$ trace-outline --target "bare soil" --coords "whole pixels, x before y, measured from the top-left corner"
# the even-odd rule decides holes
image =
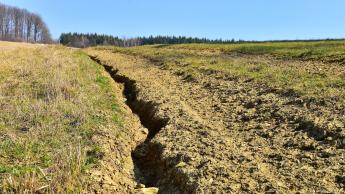
[[[139,116],[141,123],[149,132],[146,139],[135,141],[136,145],[132,149],[135,181],[143,187],[159,188],[159,193],[325,193],[345,193],[345,135],[344,124],[345,104],[342,99],[317,99],[300,96],[291,91],[286,91],[249,80],[209,71],[200,72],[201,76],[192,79],[186,74],[167,69],[161,64],[156,64],[141,58],[118,53],[105,54],[101,51],[88,51],[101,63],[107,67],[116,82],[124,84],[124,95],[127,99],[127,105]]]

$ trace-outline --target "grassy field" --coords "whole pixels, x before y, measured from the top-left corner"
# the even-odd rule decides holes
[[[130,55],[133,60],[144,61],[170,71],[191,81],[202,81],[210,77],[224,79],[241,79],[244,83],[249,82],[277,89],[283,93],[318,99],[331,99],[341,107],[345,98],[345,41],[321,41],[317,42],[253,43],[219,45],[215,44],[157,45],[122,48],[109,46],[92,48],[84,51],[56,45],[47,45],[0,42],[0,193],[86,193],[93,190],[90,172],[103,166],[97,175],[102,176],[107,169],[110,178],[119,169],[133,168],[130,164],[131,150],[135,145],[132,133],[135,127],[123,127],[129,123],[128,114],[116,95],[122,92],[115,87],[111,78],[101,66],[90,59],[85,52],[103,51],[104,56],[110,56],[113,52],[120,53],[124,61],[135,63],[125,56]],[[105,153],[116,153],[113,158],[107,158],[111,163],[100,164]],[[120,175],[116,179],[123,180]]]
[[[102,146],[95,143],[92,138],[102,126],[114,129],[114,133],[121,133],[115,130],[122,126],[121,109],[118,105],[114,89],[111,84],[111,79],[102,68],[81,51],[60,46],[35,45],[15,43],[0,42],[0,160],[0,193],[71,193],[86,192],[88,180],[87,171],[97,167],[99,158],[102,154]]]
[[[224,44],[200,44],[178,45],[162,45],[144,46],[129,48],[107,47],[98,47],[99,51],[103,49],[147,58],[159,65],[164,64],[166,68],[186,73],[191,77],[196,76],[200,76],[200,72],[221,72],[228,75],[256,81],[277,88],[287,91],[292,91],[300,95],[306,95],[319,98],[340,97],[344,97],[345,92],[344,88],[345,84],[345,69],[343,65],[345,58],[345,41],[320,41],[316,42],[286,42],[264,43]]]

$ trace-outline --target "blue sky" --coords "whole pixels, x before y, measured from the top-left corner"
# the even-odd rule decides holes
[[[89,0],[0,0],[0,2],[10,5],[14,5],[40,14],[49,26],[54,38],[58,38],[61,32],[94,32],[114,35],[122,37],[129,37],[155,35],[181,35],[212,38],[256,40],[296,39],[335,38],[345,38],[345,0],[339,0],[173,0],[99,0],[95,1]]]

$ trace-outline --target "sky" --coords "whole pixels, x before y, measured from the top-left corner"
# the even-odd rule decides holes
[[[58,38],[62,32],[93,32],[131,38],[129,37],[156,35],[178,35],[216,39],[220,38],[224,39],[263,40],[302,39],[337,38],[345,38],[345,0],[339,0],[99,0],[95,1],[91,0],[0,0],[4,4],[17,6],[39,14],[47,24],[54,38]]]

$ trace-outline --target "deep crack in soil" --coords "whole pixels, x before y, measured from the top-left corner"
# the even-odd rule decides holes
[[[180,190],[187,193],[326,193],[343,193],[345,156],[344,125],[344,102],[336,99],[325,99],[320,102],[307,97],[294,95],[291,91],[272,87],[255,81],[216,72],[211,74],[200,72],[192,82],[183,74],[179,74],[175,68],[167,70],[167,66],[153,63],[140,57],[105,51],[90,51],[91,55],[96,56],[104,63],[117,69],[130,80],[136,80],[135,84],[137,101],[141,99],[154,102],[154,114],[161,118],[169,117],[167,125],[148,142],[137,147],[133,155],[134,160],[146,176],[142,176],[137,172],[137,179],[142,179],[148,185],[158,185],[161,192],[168,193],[166,187],[170,188],[177,184]]]
[[[159,193],[163,193],[166,191],[176,193],[180,193],[181,191],[171,183],[167,184],[168,180],[161,181],[165,169],[164,162],[160,161],[160,154],[161,150],[158,146],[151,142],[152,138],[166,126],[169,120],[168,118],[161,118],[156,115],[156,108],[157,104],[151,101],[145,101],[137,98],[138,90],[135,84],[136,82],[123,75],[119,75],[118,69],[114,69],[112,66],[104,64],[96,57],[90,56],[91,59],[104,67],[106,71],[110,74],[114,81],[124,85],[123,95],[126,99],[126,103],[133,113],[138,116],[143,127],[144,127],[148,130],[148,134],[145,140],[136,147],[132,152],[132,157],[134,165],[134,173],[136,181],[138,184],[138,188],[145,186],[147,188],[159,188]]]

